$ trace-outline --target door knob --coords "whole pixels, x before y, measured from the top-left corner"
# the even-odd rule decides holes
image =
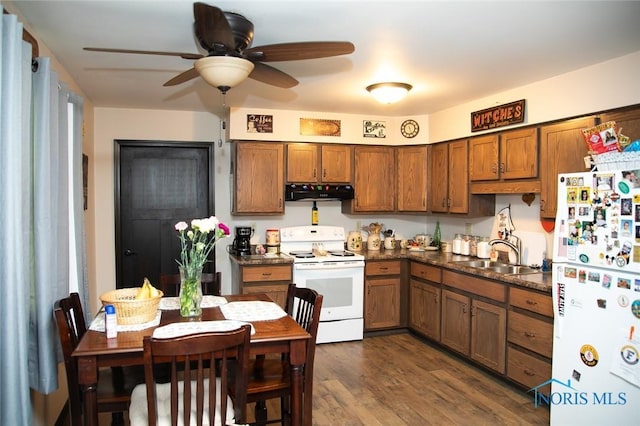
[[[136,254],[136,253],[129,249],[126,249],[124,253],[125,256],[131,256]]]

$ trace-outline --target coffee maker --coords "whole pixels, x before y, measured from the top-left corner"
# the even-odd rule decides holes
[[[235,228],[235,236],[234,240],[232,244],[231,253],[235,255],[251,255],[251,250],[250,239],[252,235],[252,227],[247,227],[239,226]]]

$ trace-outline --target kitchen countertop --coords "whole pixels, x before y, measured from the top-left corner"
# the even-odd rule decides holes
[[[552,285],[552,273],[512,274],[499,273],[480,268],[461,265],[456,262],[472,260],[477,258],[436,251],[415,252],[406,249],[386,250],[382,249],[378,251],[371,251],[365,250],[361,252],[366,261],[377,260],[407,259],[437,266],[456,271],[470,274],[549,293],[551,293]],[[260,255],[240,256],[230,255],[230,259],[240,265],[259,265],[292,264],[294,259],[289,256],[268,256]]]

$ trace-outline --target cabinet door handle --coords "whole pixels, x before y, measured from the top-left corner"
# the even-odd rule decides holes
[[[505,169],[505,165],[504,163],[500,163],[500,172],[503,173]]]
[[[272,275],[272,273],[270,272],[263,272],[262,275],[264,277],[268,277]]]
[[[525,336],[530,338],[534,338],[536,337],[535,333],[527,331],[525,331],[524,334]]]
[[[388,269],[388,267],[380,267],[378,268],[382,271],[387,271]]]
[[[462,313],[466,313],[468,312],[468,308],[467,304],[464,304],[463,307],[462,311],[464,312]]]
[[[537,301],[529,299],[527,299],[526,302],[527,304],[532,305],[537,305]]]
[[[497,171],[497,163],[493,163],[491,167],[491,171],[492,173],[496,173]]]
[[[326,169],[323,169],[323,177],[326,178],[327,174],[327,173]]]
[[[535,373],[528,369],[525,369],[524,372],[526,375],[531,376],[535,376]]]
[[[439,304],[439,298],[437,294],[435,294],[434,297],[434,302],[435,304]]]

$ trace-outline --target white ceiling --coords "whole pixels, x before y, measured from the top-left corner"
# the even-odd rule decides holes
[[[226,106],[352,113],[392,116],[427,114],[506,90],[628,54],[640,50],[640,1],[581,1],[577,2],[481,1],[247,1],[211,0],[209,4],[242,14],[255,24],[254,46],[293,41],[352,41],[356,48],[353,54],[339,57],[292,62],[269,63],[299,79],[300,84],[292,89],[280,89],[250,79],[230,90],[225,99]],[[173,57],[86,52],[84,46],[187,52],[198,53],[192,29],[193,10],[191,1],[100,1],[3,1],[7,8],[17,11],[28,27],[50,49],[95,106],[204,111],[221,112],[222,97],[216,89],[207,85],[199,78],[175,87],[162,87],[164,82],[192,66],[192,61]],[[378,105],[365,90],[366,85],[380,81],[403,81],[415,86],[406,99],[395,105]],[[616,87],[612,80],[612,90],[631,89]],[[515,99],[499,99],[503,104]]]

